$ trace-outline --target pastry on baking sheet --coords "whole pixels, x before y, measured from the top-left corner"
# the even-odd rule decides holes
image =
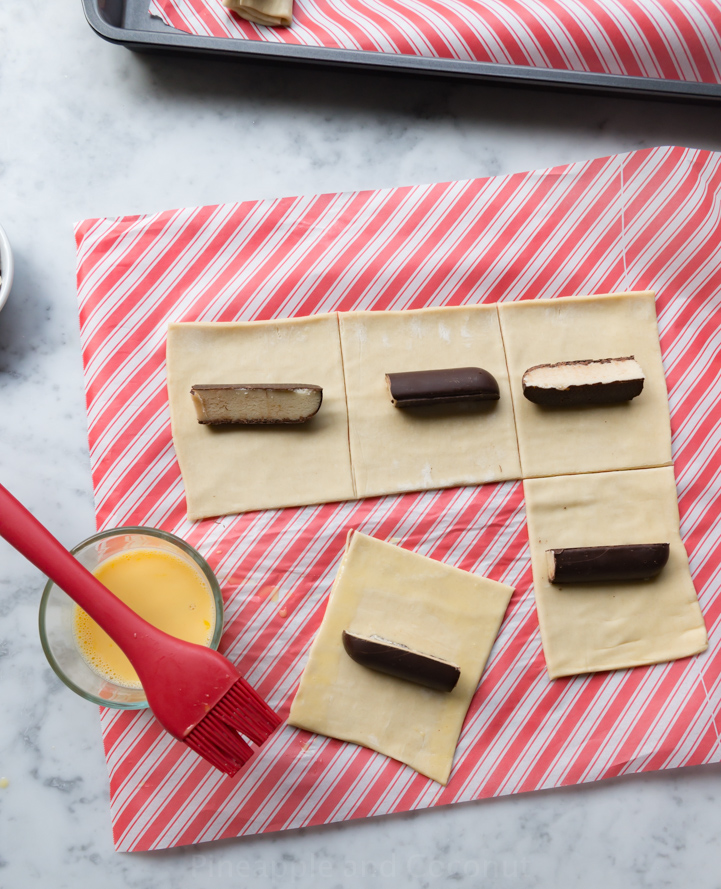
[[[170,323],[167,342],[167,372],[173,439],[185,486],[188,516],[192,519],[256,510],[355,498],[351,474],[346,404],[337,315],[330,314],[294,319],[230,323]],[[323,391],[322,408],[303,424],[252,426],[210,426],[199,423],[190,388],[200,384],[271,384],[301,381],[319,386]]]
[[[403,762],[430,778],[445,784],[448,780],[461,727],[487,661],[513,591],[511,587],[469,573],[357,532],[351,532],[321,626],[316,636],[288,719],[291,725],[370,748]],[[366,637],[379,637],[460,667],[460,677],[451,692],[437,691],[369,669],[352,659],[343,646],[343,631]]]
[[[290,26],[292,22],[293,0],[223,0],[223,5],[248,21],[265,26]]]
[[[698,654],[708,647],[706,628],[691,576],[686,551],[680,536],[678,502],[672,466],[625,471],[526,479],[524,485],[536,603],[547,668],[550,678],[583,673],[629,668]],[[670,543],[668,561],[652,580],[596,583],[550,583],[546,550],[567,547],[611,546],[652,543]]]
[[[660,347],[653,292],[636,292],[595,296],[581,296],[502,303],[498,306],[507,359],[517,428],[523,478],[670,465],[672,458],[668,398]],[[594,360],[631,359],[643,370],[643,389],[635,398],[618,403],[551,407],[534,403],[523,395],[523,377],[529,369],[542,365]]]
[[[520,470],[511,396],[496,305],[445,307],[405,311],[340,313],[340,327],[349,411],[350,444],[356,489],[359,497],[520,478]],[[435,405],[398,410],[390,397],[385,375],[448,368],[482,368],[498,382],[499,400]]]

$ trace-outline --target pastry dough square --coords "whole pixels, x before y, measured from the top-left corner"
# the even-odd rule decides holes
[[[670,465],[672,458],[668,398],[662,361],[653,292],[639,292],[594,296],[582,296],[498,304],[512,389],[523,478]],[[522,378],[525,371],[534,365],[575,360],[624,357],[634,355],[646,377],[642,394],[626,403],[575,408],[549,408],[534,404],[523,396]]]
[[[448,780],[462,724],[488,658],[513,591],[511,587],[475,575],[356,532],[351,531],[320,630],[315,639],[289,716],[290,725],[365,746],[403,762],[429,778],[445,784]],[[461,671],[457,687],[450,693],[438,692],[370,670],[354,662],[345,652],[342,641],[343,630],[366,634],[375,634],[455,663]]]
[[[672,466],[648,469],[524,480],[524,485],[536,602],[546,663],[550,678],[582,673],[629,668],[694,655],[706,649],[708,642],[705,624],[692,581],[686,551],[680,535],[677,495]],[[547,578],[545,550],[567,547],[651,543],[670,542],[669,562],[655,579],[643,582],[625,583],[551,585]]]
[[[508,376],[496,305],[435,308],[409,311],[341,313],[340,318],[341,337],[348,401],[351,451],[355,485],[359,497],[520,478],[520,466]],[[500,401],[402,409],[392,406],[385,379],[387,373],[455,367],[478,366],[490,372],[499,383]]]
[[[329,314],[305,318],[235,323],[170,323],[167,342],[167,374],[173,439],[185,486],[188,517],[194,519],[260,509],[300,505],[353,498],[346,405],[337,315]],[[323,402],[318,414],[304,424],[290,425],[209,427],[199,424],[189,391],[192,385],[216,383],[307,383],[323,386]]]

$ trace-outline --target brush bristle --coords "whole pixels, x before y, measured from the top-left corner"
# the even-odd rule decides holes
[[[280,718],[241,676],[222,698],[186,737],[185,741],[192,749],[216,768],[233,777],[255,752],[237,732],[243,733],[254,745],[261,745],[281,723]]]

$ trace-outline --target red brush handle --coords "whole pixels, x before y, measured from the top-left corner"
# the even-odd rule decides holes
[[[5,487],[0,484],[0,535],[70,596],[116,642],[131,661],[141,660],[151,641],[167,635],[139,616],[95,578]]]

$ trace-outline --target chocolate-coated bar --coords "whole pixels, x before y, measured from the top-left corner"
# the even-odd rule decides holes
[[[436,657],[415,651],[401,644],[390,641],[376,635],[364,636],[344,631],[342,635],[344,648],[351,659],[363,666],[391,676],[415,683],[436,691],[451,692],[456,685],[460,675],[460,670],[457,666]]]
[[[494,401],[500,398],[498,383],[490,373],[478,367],[453,368],[393,373],[386,374],[386,380],[392,403],[399,408],[452,403],[467,401]]]
[[[628,357],[572,361],[540,365],[529,368],[522,377],[523,394],[529,400],[540,405],[558,407],[607,404],[628,401],[640,394],[643,388],[645,376],[642,369],[632,355]]]
[[[317,413],[321,405],[323,390],[318,385],[302,384],[204,384],[193,386],[190,391],[199,422],[204,425],[225,425],[232,424],[251,425],[296,424],[305,422]]]
[[[587,583],[617,581],[634,581],[650,579],[658,575],[668,561],[670,547],[668,543],[648,543],[644,544],[609,546],[581,547],[546,550],[546,556],[549,582],[557,584]]]

